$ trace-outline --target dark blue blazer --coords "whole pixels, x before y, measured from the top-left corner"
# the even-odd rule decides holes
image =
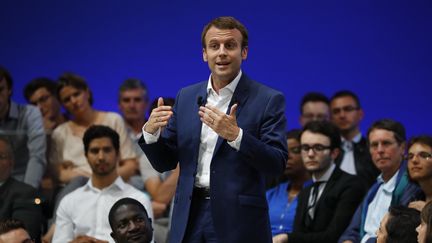
[[[279,175],[283,172],[287,158],[287,150],[286,139],[284,134],[286,123],[285,112],[285,103],[283,94],[250,79],[243,74],[237,86],[227,112],[234,103],[238,103],[237,116],[238,126],[244,130],[239,152],[231,147],[226,140],[219,137],[214,152],[210,168],[211,210],[214,226],[219,242],[229,243],[248,242],[271,242],[271,233],[265,191],[265,175]],[[178,93],[173,110],[173,115],[168,125],[163,131],[157,143],[147,145],[141,137],[139,144],[155,169],[161,172],[174,169],[180,162],[180,172],[174,204],[170,241],[177,243],[182,241],[187,225],[197,167],[198,155],[202,123],[198,116],[199,105],[197,100],[207,98],[207,81],[184,88]]]

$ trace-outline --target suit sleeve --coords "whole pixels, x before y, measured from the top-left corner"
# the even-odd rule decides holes
[[[358,207],[349,225],[342,235],[339,239],[338,243],[341,243],[348,240],[353,242],[355,243],[360,242],[360,231],[361,219],[361,215],[362,207],[363,203],[358,206]]]
[[[306,232],[308,233],[294,231],[293,233],[289,234],[289,239],[288,237],[290,243],[300,242],[304,243],[323,242],[336,242],[348,223],[349,223],[354,212],[360,201],[361,201],[364,194],[364,189],[363,185],[360,181],[354,180],[351,182],[353,183],[345,182],[347,185],[341,193],[340,200],[338,200],[334,214],[328,225],[324,231],[316,232]]]
[[[243,127],[243,135],[239,152],[247,158],[246,161],[259,171],[269,175],[278,175],[283,172],[288,155],[287,150],[287,146],[285,136],[286,119],[285,116],[285,101],[283,96],[280,92],[275,95],[271,96],[266,106],[263,118],[259,128],[259,136],[257,137],[251,134],[245,129]]]

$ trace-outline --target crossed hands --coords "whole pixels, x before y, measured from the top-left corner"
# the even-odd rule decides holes
[[[210,105],[206,104],[205,106],[201,106],[198,113],[201,121],[213,130],[220,136],[225,139],[229,141],[234,141],[237,137],[239,133],[240,129],[237,125],[236,117],[236,113],[238,105],[236,104],[232,105],[230,111],[228,115],[220,111],[216,108]],[[165,127],[173,114],[171,106],[165,106],[162,98],[159,96],[158,103],[158,107],[152,110],[149,119],[144,128],[145,131],[151,134],[155,133],[161,128]]]

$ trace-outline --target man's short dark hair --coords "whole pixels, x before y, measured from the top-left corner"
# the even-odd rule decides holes
[[[300,136],[302,132],[302,130],[300,129],[292,129],[286,132],[286,139],[294,139],[298,141],[300,141]]]
[[[338,98],[346,97],[350,97],[355,101],[357,108],[361,108],[360,100],[359,99],[357,95],[353,92],[349,90],[339,90],[341,91],[337,91],[332,97],[331,96],[330,103],[334,100]]]
[[[222,17],[218,17],[209,22],[204,28],[202,32],[201,37],[202,46],[205,50],[206,46],[205,38],[206,34],[211,27],[213,27],[224,30],[229,29],[235,29],[239,30],[242,35],[242,40],[241,47],[242,49],[248,46],[248,32],[246,28],[243,24],[233,17],[229,16],[224,16]]]
[[[114,217],[115,213],[120,206],[127,205],[134,205],[136,206],[145,213],[146,218],[150,219],[149,218],[148,214],[145,208],[140,202],[135,199],[131,198],[123,198],[114,203],[114,204],[111,208],[108,215],[109,223],[112,229],[114,229]]]
[[[333,150],[337,148],[339,149],[341,145],[341,140],[340,135],[336,126],[331,123],[327,121],[312,121],[308,123],[307,123],[303,129],[302,134],[306,131],[310,131],[309,132],[321,134],[329,138],[330,142],[331,142],[330,146],[332,150]]]
[[[421,222],[420,217],[420,213],[418,210],[404,206],[397,205],[399,206],[391,206],[389,209],[389,217],[387,223],[385,227],[387,232],[387,243],[399,243],[416,242],[417,236],[416,228]]]
[[[321,102],[326,104],[329,105],[329,99],[323,94],[319,92],[307,92],[302,98],[300,105],[300,114],[303,114],[303,106],[308,102]]]
[[[42,77],[31,80],[25,87],[24,90],[24,95],[28,103],[29,101],[30,103],[30,98],[34,93],[37,90],[41,88],[46,88],[49,93],[54,96],[57,97],[57,91],[56,93],[57,87],[57,83],[52,80],[52,79],[45,77]]]
[[[57,92],[56,91],[57,97],[61,98],[60,97],[60,93],[63,88],[67,86],[71,86],[79,90],[83,90],[83,91],[87,90],[89,93],[89,102],[91,106],[93,103],[93,96],[91,91],[85,79],[77,74],[69,72],[66,72],[61,75],[58,79]],[[60,102],[62,102],[61,99]]]
[[[386,130],[392,132],[393,132],[395,140],[396,140],[399,145],[405,142],[406,140],[406,134],[405,127],[399,122],[395,121],[391,119],[380,119],[382,120],[375,121],[368,130],[367,134],[368,140],[370,133],[374,130],[379,129]]]
[[[110,138],[110,139],[115,150],[118,155],[119,151],[120,145],[119,137],[118,133],[110,127],[101,125],[91,125],[85,132],[83,137],[84,149],[86,155],[87,155],[89,147],[90,144],[92,140],[99,138],[106,138],[104,137]]]
[[[5,79],[8,86],[8,89],[11,90],[12,90],[13,86],[13,80],[10,74],[7,69],[1,66],[0,67],[0,81],[4,79]]]
[[[5,234],[11,231],[19,229],[23,229],[26,230],[26,228],[23,222],[19,220],[10,218],[11,219],[7,219],[0,221],[0,235]]]
[[[147,87],[141,80],[133,78],[130,78],[123,81],[119,88],[119,99],[122,92],[130,90],[139,89],[140,89],[144,90],[145,94],[145,98],[144,96],[145,101],[148,101],[148,91]]]
[[[425,145],[431,148],[432,148],[432,136],[428,135],[420,135],[411,138],[408,143],[408,150],[413,145],[418,143],[419,144]]]

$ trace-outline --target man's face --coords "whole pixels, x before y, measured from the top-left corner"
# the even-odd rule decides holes
[[[4,234],[0,235],[0,242],[11,243],[32,243],[35,241],[31,240],[31,239],[29,235],[24,229],[20,228],[21,229],[16,229],[8,232]]]
[[[140,88],[134,89],[126,90],[120,93],[119,108],[125,120],[128,121],[140,120],[144,119],[145,113],[148,105],[148,101],[146,95],[146,91]]]
[[[119,159],[118,155],[114,148],[110,138],[106,137],[101,137],[103,138],[98,138],[94,139],[89,143],[89,147],[88,151],[86,155],[89,164],[92,169],[93,174],[101,176],[109,175],[116,170]]]
[[[5,181],[10,175],[11,171],[13,167],[13,162],[11,154],[9,154],[8,148],[6,143],[4,141],[0,140],[0,182],[3,181]]]
[[[70,113],[75,116],[83,113],[89,106],[90,108],[89,97],[90,95],[88,90],[84,90],[78,89],[72,86],[66,86],[61,89],[61,90],[59,94],[59,98],[65,109]]]
[[[315,121],[321,121],[328,120],[329,118],[329,109],[328,105],[324,102],[314,102],[310,101],[305,103],[302,108],[302,113],[300,117],[300,123],[303,128],[308,122]]]
[[[153,235],[152,229],[150,221],[146,215],[137,205],[133,205],[129,204],[120,206],[115,212],[113,226],[113,232],[110,234],[117,243],[147,243],[152,241]]]
[[[343,96],[345,97],[340,97],[335,99],[331,101],[330,105],[331,115],[331,120],[339,129],[342,133],[351,131],[358,128],[359,124],[363,117],[363,111],[357,105],[355,101],[352,97],[348,96]]]
[[[8,86],[5,78],[4,78],[0,80],[0,115],[5,114],[7,112],[9,104],[9,97],[10,97],[12,92],[10,88]]]
[[[292,176],[296,175],[301,174],[305,171],[305,167],[304,167],[301,155],[301,150],[299,141],[295,139],[289,139],[287,140],[288,146],[288,158],[284,174],[288,176]]]
[[[326,136],[322,134],[317,133],[313,133],[309,131],[304,131],[301,136],[301,142],[302,150],[301,154],[305,168],[311,173],[322,172],[328,169],[331,164],[331,161],[337,156],[337,152],[331,151],[330,146],[330,139]],[[306,151],[306,147],[311,148]]]
[[[203,48],[203,58],[205,62],[208,62],[208,65],[212,73],[212,80],[215,82],[225,82],[233,80],[238,73],[240,69],[242,61],[247,58],[248,49],[246,46],[242,49],[241,45],[243,36],[240,31],[236,29],[219,29],[215,27],[211,27],[206,34],[205,37],[206,48]]]
[[[374,163],[379,170],[384,173],[392,173],[398,170],[403,158],[404,152],[405,143],[399,144],[397,142],[392,131],[390,131],[383,129],[375,129],[370,132],[369,137],[369,148],[372,159]]]
[[[431,159],[432,152],[432,148],[426,145],[419,143],[415,143],[409,148],[408,155],[408,168],[410,177],[414,180],[418,182],[419,181],[429,180],[432,176],[432,157]]]
[[[376,243],[386,243],[387,241],[388,233],[386,229],[386,227],[389,217],[389,213],[386,213],[381,221],[380,225],[377,231],[376,230],[377,239]]]
[[[61,110],[60,104],[56,97],[48,91],[48,89],[44,87],[42,87],[38,89],[30,96],[29,100],[31,104],[38,106],[44,118],[53,118],[60,114],[60,108]]]

